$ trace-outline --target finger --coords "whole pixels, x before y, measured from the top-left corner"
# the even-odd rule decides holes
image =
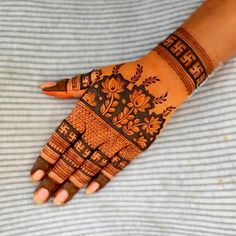
[[[72,199],[72,198],[79,190],[81,188],[102,168],[102,163],[107,163],[110,159],[102,153],[97,150],[91,156],[90,160],[85,160],[79,169],[79,170],[75,171],[64,184],[60,187],[59,191],[55,194],[54,202],[56,205],[60,205],[65,203]],[[96,164],[91,161],[91,158],[95,158],[99,155],[102,160],[99,164],[97,159]]]
[[[115,176],[122,170],[133,160],[140,154],[137,150],[137,149],[132,146],[128,146],[120,151],[117,155],[115,155],[105,167],[90,181],[90,183],[87,188],[86,191],[87,194],[92,194],[98,191],[103,188],[106,184],[110,182],[113,177]]]
[[[40,204],[44,203],[51,197],[51,193],[55,192],[59,185],[56,181],[47,176],[48,177],[45,177],[38,187],[36,189],[34,193],[34,199],[35,203]]]
[[[98,173],[99,173],[102,168],[110,161],[111,157],[115,155],[118,151],[124,147],[125,143],[123,142],[117,142],[114,140],[110,141],[110,142],[103,144],[86,159],[77,171],[74,172],[60,189],[56,194],[54,201],[55,204],[63,204],[69,201],[76,193],[81,188],[85,185]],[[70,186],[71,185],[73,190],[71,190],[67,188],[68,186],[67,182],[70,182]],[[73,191],[76,189],[77,187],[77,191]],[[66,188],[65,186],[66,183]]]
[[[48,176],[54,180],[59,183],[63,183],[72,173],[80,167],[87,157],[91,154],[93,150],[86,142],[82,137],[80,140],[76,141],[76,143],[66,151],[49,172]]]
[[[41,85],[40,87],[45,94],[51,96],[57,97],[60,98],[64,98],[81,97],[89,86],[91,85],[92,81],[92,72],[89,73],[81,75],[77,75],[69,79],[65,79],[55,82],[47,82]]]
[[[32,179],[35,181],[38,181],[42,179],[46,173],[59,158],[69,147],[72,143],[74,143],[77,138],[80,137],[81,134],[77,129],[73,128],[67,120],[63,120],[62,122],[55,131],[41,152],[40,156],[39,157],[31,170]],[[80,131],[82,132],[82,128]]]
[[[93,130],[89,129],[85,129],[85,130],[81,138],[74,143],[74,145],[69,148],[56,163],[49,172],[47,177],[44,179],[35,192],[34,198],[36,202],[44,202],[48,200],[54,193],[54,192],[74,171],[78,169],[87,157],[100,145],[105,141],[106,136],[98,136],[100,135],[95,136]],[[47,197],[43,196],[43,199],[41,199],[41,192],[46,193]],[[70,119],[74,119],[71,116]]]

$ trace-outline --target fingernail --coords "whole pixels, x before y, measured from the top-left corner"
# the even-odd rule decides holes
[[[42,89],[42,90],[46,88],[48,88],[52,87],[56,85],[56,82],[46,82],[44,83],[39,87]]]
[[[99,183],[96,182],[92,182],[87,188],[85,192],[88,196],[89,195],[95,193],[99,188]]]
[[[38,189],[34,195],[34,200],[37,204],[41,204],[44,203],[47,199],[49,195],[49,191],[48,190],[44,188],[40,188],[39,191]]]
[[[63,189],[62,190],[58,190],[60,191],[56,194],[56,196],[53,201],[55,203],[53,204],[59,205],[64,204],[67,199],[69,195],[67,190]]]
[[[37,170],[32,174],[32,178],[34,181],[38,181],[42,179],[45,174],[45,172],[43,170],[39,169]]]

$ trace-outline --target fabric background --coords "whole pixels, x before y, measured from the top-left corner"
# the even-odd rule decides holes
[[[198,0],[167,0],[163,1],[151,0],[65,0],[0,0],[0,173],[0,236],[58,235],[63,236],[114,236],[119,235],[154,236],[231,236],[236,235],[236,91],[236,59],[229,61],[194,94],[176,113],[166,129],[151,148],[120,174],[101,192],[91,197],[85,196],[82,190],[71,203],[62,207],[52,206],[51,202],[39,207],[33,203],[32,194],[36,186],[29,177],[29,171],[42,147],[58,124],[70,112],[75,100],[61,100],[44,96],[39,89],[39,85],[46,81],[53,81],[102,66],[135,59],[144,55],[183,22],[202,2]],[[221,35],[217,40],[224,40]]]

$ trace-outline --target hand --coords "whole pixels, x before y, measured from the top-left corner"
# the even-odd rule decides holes
[[[184,100],[187,96],[186,88],[173,69],[156,52],[152,51],[145,57],[136,61],[94,70],[87,74],[78,76],[55,83],[50,82],[43,85],[42,89],[44,93],[58,97],[81,97],[73,110],[55,131],[42,151],[31,171],[33,180],[41,182],[35,192],[34,198],[37,203],[46,202],[50,197],[55,196],[54,203],[61,204],[68,202],[82,187],[88,184],[87,193],[93,193],[101,189],[117,174],[143,151],[148,148],[173,114],[176,109]]]

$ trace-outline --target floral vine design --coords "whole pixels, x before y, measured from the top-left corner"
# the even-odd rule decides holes
[[[171,105],[172,106],[167,107],[163,112],[163,114],[162,112],[163,117],[167,117],[172,111],[176,109],[176,107]]]
[[[124,63],[120,63],[122,64],[115,65],[112,70],[113,75],[114,74],[118,74],[119,72],[120,67],[124,65]]]
[[[121,74],[113,74],[110,76],[104,76],[102,80],[96,82],[90,87],[88,92],[82,97],[82,100],[89,104],[98,115],[128,139],[134,143],[142,150],[146,149],[155,139],[156,136],[162,128],[165,120],[162,114],[157,114],[153,112],[150,115],[150,111],[154,106],[154,97],[145,88],[143,84],[139,86],[133,85],[132,89],[127,89],[128,81],[123,78]]]
[[[161,104],[167,100],[167,98],[168,92],[164,93],[166,94],[161,95],[161,96],[154,99],[154,103],[157,104]]]
[[[107,99],[105,101],[101,106],[100,109],[101,114],[106,117],[111,117],[113,112],[115,111],[115,106],[116,108],[119,104],[120,103],[116,100],[115,102],[115,99],[120,99],[120,93],[124,91],[123,87],[125,83],[118,78],[116,81],[114,78],[108,79],[108,78],[102,83],[102,87],[101,91],[105,94]]]
[[[143,71],[143,66],[142,66],[139,64],[137,64],[137,67],[135,75],[131,77],[130,81],[132,82],[130,83],[136,83],[141,77],[141,75]]]
[[[101,79],[102,74],[102,70],[101,69],[97,69],[95,70],[94,70],[96,77],[95,81],[97,81]]]
[[[157,82],[161,80],[157,77],[155,76],[147,78],[143,81],[143,85],[147,87],[152,84],[156,83]]]

